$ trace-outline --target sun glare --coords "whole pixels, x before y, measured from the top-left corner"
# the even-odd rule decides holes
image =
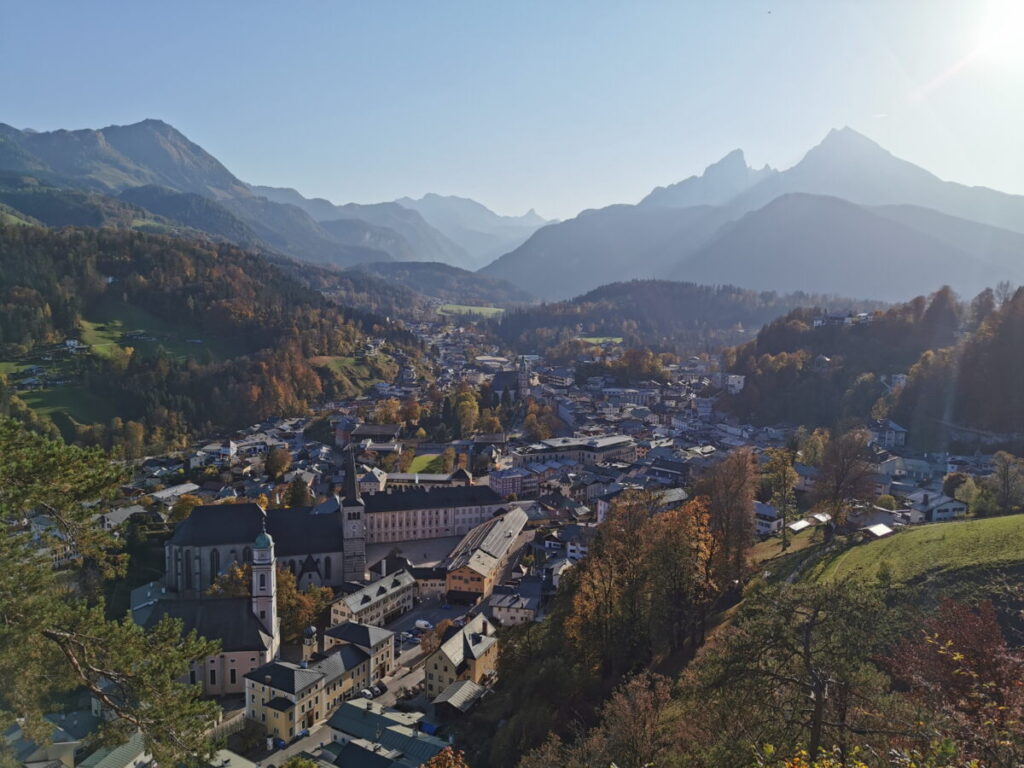
[[[979,32],[976,54],[981,57],[1004,63],[1024,64],[1024,0],[1004,0],[993,5],[983,22]]]

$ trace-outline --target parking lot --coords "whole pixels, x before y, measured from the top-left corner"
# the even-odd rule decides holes
[[[389,624],[386,628],[397,633],[410,631],[414,628],[416,620],[426,620],[434,627],[443,619],[449,619],[453,620],[465,614],[469,606],[452,604],[447,606],[438,598],[428,598]]]

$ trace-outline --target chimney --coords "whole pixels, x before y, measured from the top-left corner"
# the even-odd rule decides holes
[[[271,685],[272,677],[271,675],[265,675],[264,680],[265,684],[269,686]]]

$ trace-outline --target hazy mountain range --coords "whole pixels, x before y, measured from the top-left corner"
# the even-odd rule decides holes
[[[118,198],[169,223],[244,245],[275,251],[306,261],[341,267],[376,261],[439,261],[462,267],[476,267],[518,245],[546,221],[532,213],[516,218],[498,216],[475,201],[429,195],[417,201],[338,205],[322,199],[309,199],[292,189],[253,186],[235,177],[224,165],[173,127],[159,120],[146,120],[132,125],[68,131],[36,132],[0,124],[0,171],[16,172],[21,179],[37,179],[46,190],[47,204],[55,209],[62,194],[77,194],[79,207],[87,200],[101,208],[111,208],[108,199]],[[36,219],[48,223],[46,214]]]
[[[784,171],[749,168],[738,149],[707,168],[703,174],[653,191],[637,205],[617,205],[581,213],[577,218],[540,228],[524,244],[485,267],[481,272],[528,288],[544,299],[567,298],[611,281],[653,277],[784,291],[797,290],[894,300],[949,284],[966,295],[1003,279],[1024,283],[1024,197],[944,181],[925,170],[896,157],[866,137],[848,128],[832,131],[796,165]]]
[[[432,194],[376,204],[337,204],[290,189],[247,184],[173,127],[156,119],[96,130],[36,132],[0,124],[0,203],[4,221],[36,221],[48,225],[118,226],[189,235],[202,234],[306,261],[342,268],[371,263],[430,263],[416,272],[399,265],[392,273],[439,288],[450,279],[482,296],[567,298],[611,282],[641,278],[661,278],[784,291],[798,290],[894,301],[948,284],[965,295],[1003,279],[1024,283],[1024,197],[945,181],[891,153],[849,128],[832,131],[791,169],[750,168],[740,150],[733,151],[698,175],[654,190],[639,202],[586,211],[563,222],[547,222],[532,211],[519,217],[501,216],[470,199]],[[480,281],[443,269],[440,265],[479,271]]]

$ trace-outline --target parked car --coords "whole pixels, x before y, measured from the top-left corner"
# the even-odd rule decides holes
[[[424,619],[420,619],[415,621],[415,628],[422,630],[431,630],[435,627],[432,623]]]
[[[387,685],[383,682],[379,682],[376,686],[380,691],[380,694],[387,693],[388,689]]]
[[[359,692],[361,696],[367,699],[373,699],[374,695],[373,691],[369,689],[364,689]]]

